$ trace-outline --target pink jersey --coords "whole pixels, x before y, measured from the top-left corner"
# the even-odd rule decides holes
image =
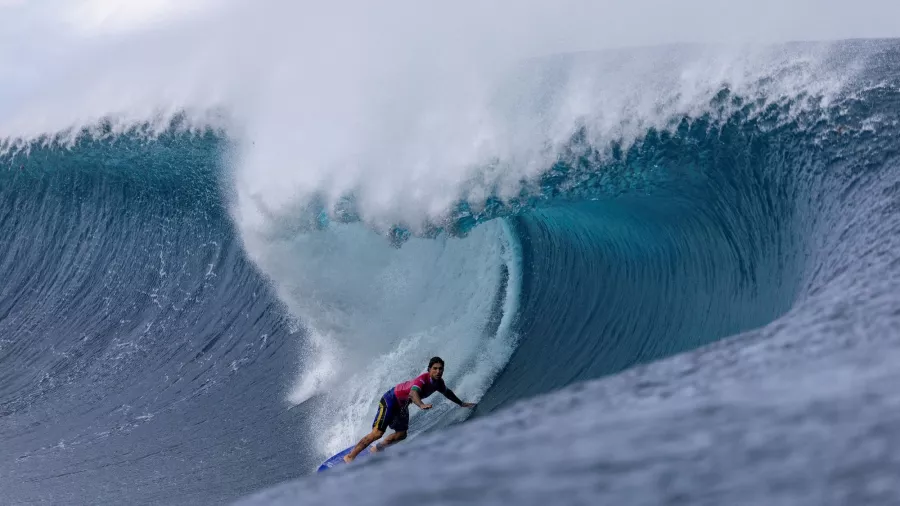
[[[435,392],[444,392],[446,388],[443,379],[433,380],[427,371],[413,379],[399,384],[394,387],[394,392],[396,397],[401,404],[407,404],[411,391],[414,389],[418,390],[421,399],[426,398]]]

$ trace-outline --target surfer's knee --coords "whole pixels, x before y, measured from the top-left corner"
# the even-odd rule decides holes
[[[381,438],[385,433],[386,432],[377,428],[374,428],[371,433],[371,436],[376,440]]]
[[[397,441],[401,441],[407,438],[407,432],[405,431],[401,431],[403,432],[396,432],[395,435],[395,440]]]

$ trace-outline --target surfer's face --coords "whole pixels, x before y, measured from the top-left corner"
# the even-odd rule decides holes
[[[436,363],[430,367],[429,371],[431,378],[435,379],[439,379],[442,377],[444,366],[440,363]]]

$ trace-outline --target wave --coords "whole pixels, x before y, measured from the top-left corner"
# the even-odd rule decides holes
[[[436,471],[453,483],[468,483],[467,490],[453,490],[455,501],[536,503],[559,496],[655,503],[680,499],[745,504],[783,501],[816,504],[826,494],[889,503],[896,492],[891,488],[871,489],[872,480],[892,465],[889,453],[872,451],[894,432],[894,362],[900,346],[896,331],[897,315],[900,156],[896,144],[900,54],[896,41],[878,46],[868,68],[833,99],[804,94],[759,104],[723,89],[717,96],[739,106],[724,118],[682,117],[666,132],[650,129],[630,147],[595,164],[592,145],[581,158],[592,173],[633,175],[639,185],[614,177],[569,200],[569,188],[536,207],[526,206],[511,216],[523,249],[520,344],[480,404],[488,410],[504,407],[479,420],[379,457],[379,461],[325,478],[316,476],[275,487],[247,499],[241,504],[286,504],[297,498],[339,502],[355,497],[368,504],[389,503],[414,492],[444,497],[447,482],[427,482]],[[410,478],[365,498],[352,485],[378,483],[405,470]],[[625,370],[599,381],[576,382]]]
[[[448,381],[464,397],[480,401],[479,417],[522,399],[616,372],[777,321],[850,266],[833,252],[846,242],[833,229],[848,207],[864,210],[857,181],[879,174],[896,155],[889,142],[896,89],[881,66],[896,60],[891,43],[865,43],[843,47],[785,47],[779,58],[719,66],[684,49],[563,57],[532,61],[517,70],[532,77],[476,106],[478,122],[445,106],[428,135],[402,139],[413,120],[345,156],[346,140],[314,150],[318,135],[298,146],[262,127],[249,138],[216,125],[198,130],[186,111],[183,122],[109,122],[47,138],[8,137],[2,157],[2,244],[0,307],[0,433],[10,449],[0,467],[14,479],[2,488],[3,496],[24,501],[36,497],[109,500],[222,500],[303,473],[365,431],[380,392],[417,371],[436,353],[448,360]],[[463,421],[467,413],[448,410],[412,420],[418,434]],[[107,492],[109,473],[130,473],[141,487],[133,491]],[[489,139],[477,150],[451,154],[474,139]],[[727,69],[727,78],[713,79],[711,69]],[[635,63],[635,54],[656,56]]]

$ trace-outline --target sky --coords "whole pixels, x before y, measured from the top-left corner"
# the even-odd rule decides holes
[[[591,43],[637,45],[682,41],[725,42],[896,36],[900,33],[896,20],[900,15],[900,3],[890,0],[859,0],[852,3],[844,0],[761,0],[750,2],[731,2],[715,0],[582,0],[479,2],[462,0],[454,2],[451,8],[473,18],[486,17],[493,22],[529,20],[550,26],[569,25],[583,29],[594,28],[590,38]],[[285,11],[286,2],[236,2],[222,0],[0,0],[0,9],[7,10],[0,18],[0,28],[9,31],[44,26],[65,26],[74,32],[85,35],[133,30],[191,15],[201,15],[233,5],[245,5],[237,11],[270,11],[274,17]],[[305,2],[304,15],[315,15],[317,10],[328,10],[327,5],[349,11],[358,10],[360,2]],[[448,7],[437,2],[400,2],[391,2],[401,10],[407,6],[416,6],[410,12],[442,12]],[[39,29],[31,35],[38,37],[42,35]]]

